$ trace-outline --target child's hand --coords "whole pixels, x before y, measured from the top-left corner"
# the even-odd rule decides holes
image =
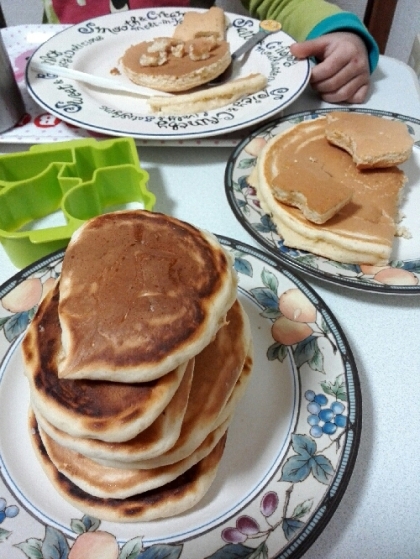
[[[334,32],[312,40],[293,44],[290,49],[291,53],[298,58],[314,57],[319,62],[312,68],[311,83],[314,90],[320,93],[323,100],[330,103],[346,102],[355,104],[364,102],[368,92],[370,77],[368,55],[364,41],[357,34],[349,32]]]

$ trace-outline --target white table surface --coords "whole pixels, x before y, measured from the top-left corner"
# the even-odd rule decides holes
[[[417,445],[420,435],[420,345],[417,337],[420,330],[420,296],[377,295],[337,286],[303,276],[325,302],[340,323],[353,351],[358,368],[363,396],[363,427],[358,459],[345,495],[325,530],[305,555],[304,559],[420,559],[420,526],[418,518],[418,504],[420,497],[420,456]],[[150,173],[149,188],[158,196],[155,210],[171,214],[216,233],[239,239],[253,246],[258,246],[233,216],[226,199],[224,189],[224,170],[232,148],[166,147],[139,147],[140,164]],[[414,72],[405,64],[387,57],[381,57],[378,69],[374,73],[370,96],[364,107],[395,112],[420,119],[420,88]],[[333,106],[322,102],[309,89],[284,112],[290,113],[308,109]],[[0,285],[18,271],[0,247]],[[0,152],[21,151],[26,147],[1,145]]]

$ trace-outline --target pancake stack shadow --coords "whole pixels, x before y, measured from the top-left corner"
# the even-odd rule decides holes
[[[61,277],[42,301],[22,343],[25,371],[30,387],[29,431],[35,453],[52,484],[64,498],[83,513],[114,522],[148,521],[175,515],[192,508],[206,493],[215,477],[224,450],[228,428],[236,407],[246,388],[252,370],[252,344],[249,321],[237,297],[237,281],[230,256],[213,236],[169,216],[143,211],[125,211],[101,216],[88,222],[73,236],[64,258]]]

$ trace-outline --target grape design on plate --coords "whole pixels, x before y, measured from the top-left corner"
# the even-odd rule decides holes
[[[305,391],[305,399],[309,402],[307,406],[307,410],[310,414],[307,419],[308,424],[311,426],[310,433],[314,438],[320,438],[323,434],[332,435],[336,432],[338,428],[343,428],[346,426],[347,418],[343,413],[345,409],[344,403],[337,401],[333,401],[330,405],[326,395],[321,393],[317,394],[312,390]]]
[[[4,498],[0,498],[0,523],[1,523],[7,518],[13,518],[17,516],[19,512],[18,506],[14,505],[7,505],[7,503],[5,499]]]

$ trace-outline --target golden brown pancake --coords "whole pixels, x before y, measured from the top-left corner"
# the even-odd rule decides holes
[[[299,208],[306,219],[318,224],[322,224],[326,222],[351,200],[353,194],[353,190],[330,175],[321,167],[314,165],[306,165],[305,170],[305,180],[302,180],[302,168],[293,161],[278,162],[277,175],[272,179],[271,190],[273,195],[279,202]]]
[[[32,407],[39,425],[51,438],[61,445],[94,460],[99,463],[109,467],[120,468],[131,468],[143,465],[147,460],[163,455],[175,445],[176,441],[172,437],[172,431],[167,432],[158,428],[153,428],[156,424],[160,425],[160,419],[166,420],[167,412],[173,401],[149,428],[137,435],[134,439],[120,443],[110,443],[98,440],[72,436],[54,427],[35,409],[32,402]],[[238,403],[244,395],[251,373],[253,360],[251,346],[250,348],[241,373],[225,405],[212,425],[205,427],[199,416],[190,411],[187,417],[188,428],[184,428],[183,436],[175,452],[181,457],[184,457],[193,452],[195,441],[200,441],[208,429],[215,430],[233,414]],[[186,435],[189,428],[191,435],[190,445]],[[190,407],[195,406],[190,399]],[[164,459],[168,460],[169,454]],[[199,430],[200,436],[196,435]],[[212,417],[208,417],[209,422]]]
[[[188,363],[181,365],[173,371],[155,380],[144,383],[115,383],[82,379],[59,379],[57,373],[57,358],[61,349],[61,332],[57,314],[59,291],[58,284],[43,300],[30,326],[22,343],[22,351],[25,367],[25,372],[29,382],[31,397],[37,410],[53,425],[59,429],[74,436],[89,437],[110,442],[119,442],[131,439],[154,422],[171,401],[182,382]],[[184,407],[188,400],[188,390],[183,390]],[[187,375],[192,374],[192,366]],[[191,381],[187,379],[187,388]]]
[[[164,97],[156,95],[149,98],[147,102],[153,112],[163,114],[189,114],[202,111],[213,110],[232,103],[243,97],[257,92],[267,86],[267,78],[260,73],[256,73],[226,82],[221,85],[206,89],[205,88],[192,92],[169,97]]]
[[[252,354],[251,347],[247,356],[240,376],[224,407],[220,410],[212,404],[208,405],[204,399],[202,406],[203,408],[203,414],[199,411],[199,407],[196,402],[188,408],[183,423],[180,436],[175,445],[166,452],[159,456],[148,460],[142,460],[131,462],[132,467],[148,469],[168,465],[183,459],[194,451],[211,431],[217,428],[229,418],[233,414],[238,403],[244,395],[251,373],[253,361]],[[113,467],[127,467],[129,463],[124,464],[116,461],[98,460],[102,464]]]
[[[205,44],[210,42],[204,38],[199,38],[182,42],[167,38],[161,38],[169,41],[173,44],[161,51],[165,53],[165,62],[155,62],[156,53],[152,52],[157,49],[156,45],[158,40],[143,42],[133,45],[126,50],[120,61],[122,69],[129,79],[136,84],[167,92],[179,92],[186,91],[212,80],[224,71],[230,63],[231,59],[229,44],[225,41],[215,42],[212,48]],[[175,55],[172,49],[177,47],[183,50],[181,55]]]
[[[189,90],[205,83],[215,78],[225,70],[231,61],[231,57],[229,45],[225,40],[226,23],[224,11],[220,7],[214,6],[206,11],[188,11],[184,14],[182,22],[176,26],[172,37],[158,37],[154,40],[133,45],[125,52],[120,61],[122,70],[133,83],[167,92],[181,92]]]
[[[139,210],[105,214],[91,220],[75,232],[64,255],[60,285],[59,317],[62,331],[63,356],[58,365],[58,375],[62,378],[81,378],[100,379],[121,382],[143,382],[158,378],[186,362],[207,346],[224,322],[226,314],[236,298],[237,277],[233,267],[233,259],[221,246],[215,237],[171,216]]]
[[[205,494],[214,478],[224,449],[227,429],[237,403],[243,394],[251,372],[253,357],[249,320],[237,298],[237,279],[232,256],[226,252],[214,236],[171,217],[144,211],[127,211],[103,215],[89,221],[75,233],[65,254],[60,279],[42,301],[22,343],[22,352],[31,395],[29,429],[35,453],[52,483],[60,494],[83,512],[105,520],[121,522],[145,521],[172,516],[190,508]]]
[[[29,424],[29,430],[32,444],[36,455],[49,479],[59,494],[71,504],[88,515],[113,522],[129,522],[148,521],[176,515],[191,508],[202,498],[209,488],[216,475],[219,464],[222,457],[226,439],[226,433],[220,440],[210,454],[176,479],[164,486],[144,493],[123,499],[103,499],[90,495],[78,487],[56,469],[51,461],[39,435],[36,422],[32,419]]]
[[[61,473],[83,490],[94,496],[104,498],[115,498],[122,499],[163,486],[181,475],[210,453],[227,430],[230,418],[209,434],[199,447],[190,455],[179,462],[170,465],[152,469],[120,469],[101,465],[93,460],[60,445],[46,434],[38,425],[39,434],[50,459],[57,469]]]
[[[327,120],[325,130],[327,139],[333,144],[346,150],[351,156],[359,169],[390,167],[401,164],[411,156],[414,140],[410,135],[404,122],[383,118],[379,116],[361,113],[333,111],[325,116]]]
[[[209,10],[202,12],[193,10],[185,12],[181,23],[176,26],[173,34],[173,38],[185,41],[193,39],[202,36],[214,36],[219,40],[225,39],[225,34],[228,23],[223,9],[217,6],[212,6]]]
[[[404,173],[396,167],[363,171],[357,169],[350,155],[345,151],[330,144],[325,136],[325,118],[321,117],[314,120],[302,122],[269,141],[258,158],[257,192],[263,209],[272,215],[273,220],[286,246],[302,249],[343,263],[385,265],[389,259],[396,230],[396,222],[401,190],[406,180]],[[308,168],[314,168],[353,190],[352,199],[324,224],[318,225],[307,220],[299,209],[289,206],[278,201],[273,194],[272,187],[273,182],[279,175],[284,162],[298,167],[300,180],[310,185],[312,174],[307,172]],[[313,196],[319,196],[318,192],[314,189]]]
[[[164,410],[149,427],[139,433],[135,437],[124,442],[109,442],[98,439],[74,436],[57,428],[44,418],[40,412],[36,409],[33,400],[32,405],[38,424],[47,434],[61,445],[93,459],[112,459],[122,461],[129,459],[149,459],[166,452],[174,445],[179,437],[182,424],[188,402],[188,397],[191,386],[194,360],[191,359],[179,387]]]

